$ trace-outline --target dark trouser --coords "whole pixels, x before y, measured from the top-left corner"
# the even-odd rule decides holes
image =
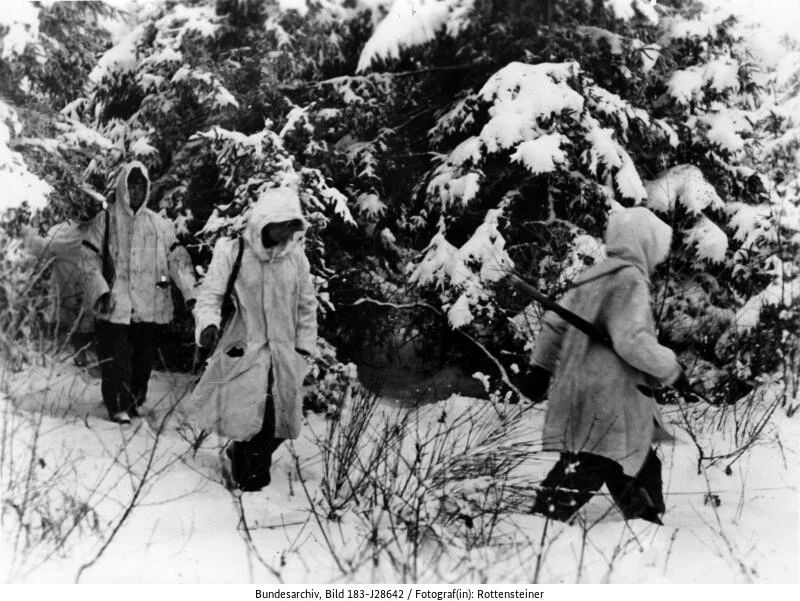
[[[654,450],[651,449],[637,477],[626,476],[618,463],[604,457],[587,453],[564,453],[542,483],[532,511],[565,522],[579,509],[588,502],[604,483],[626,519],[640,518],[660,524],[660,516],[665,510],[662,488],[661,463]]]
[[[84,332],[77,330],[70,335],[70,342],[75,354],[74,363],[79,366],[86,366],[89,362],[88,355],[90,351],[91,344],[94,334],[90,332]]]
[[[104,403],[109,413],[113,414],[141,406],[145,401],[153,360],[156,354],[155,335],[157,325],[153,323],[141,323],[119,324],[98,320],[96,324],[97,345],[98,357],[101,363],[101,374],[102,380],[101,389]]]
[[[246,491],[255,491],[269,485],[271,481],[270,471],[273,454],[285,439],[275,437],[275,408],[271,392],[268,391],[264,418],[261,430],[257,434],[247,441],[233,441],[228,450],[232,465],[232,478],[240,489]],[[272,372],[270,371],[269,389],[272,389]]]

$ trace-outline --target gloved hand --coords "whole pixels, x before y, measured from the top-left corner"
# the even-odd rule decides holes
[[[526,397],[535,402],[539,401],[546,395],[549,388],[552,373],[537,365],[533,365],[519,380],[518,388]]]
[[[106,314],[112,312],[114,308],[114,302],[110,292],[106,292],[97,299],[94,306],[94,310],[96,314]]]
[[[199,340],[199,347],[206,349],[213,349],[217,344],[219,337],[219,328],[215,325],[209,325],[201,332]]]

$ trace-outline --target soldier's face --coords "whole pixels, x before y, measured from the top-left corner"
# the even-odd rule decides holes
[[[129,181],[128,186],[129,196],[131,209],[135,212],[141,207],[145,200],[147,189],[147,183],[143,179],[137,178]]]
[[[281,243],[286,240],[303,227],[299,220],[291,220],[293,221],[275,222],[269,223],[262,229],[262,241],[265,247],[269,247]]]

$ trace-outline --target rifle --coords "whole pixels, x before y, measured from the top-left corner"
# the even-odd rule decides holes
[[[557,314],[568,323],[586,334],[593,340],[609,349],[619,356],[615,350],[611,338],[606,332],[572,312],[545,295],[515,274],[510,274],[506,279],[514,288],[527,295],[547,309]],[[699,400],[712,404],[709,399],[692,388],[688,381],[682,382],[679,378],[671,387],[681,395],[686,402],[695,402]],[[648,397],[655,398],[655,393],[651,388],[638,384],[637,388]]]
[[[566,321],[588,335],[592,339],[614,351],[613,344],[608,334],[596,326],[560,305],[555,301],[542,293],[525,281],[513,274],[507,277],[513,287],[529,296],[544,307],[560,316]]]

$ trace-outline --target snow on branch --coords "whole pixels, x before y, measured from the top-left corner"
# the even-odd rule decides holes
[[[772,213],[770,205],[751,205],[741,202],[732,202],[725,207],[726,213],[730,216],[729,226],[734,229],[734,239],[742,243],[740,249],[747,251],[757,246],[762,240],[777,241],[778,237],[778,232],[772,221]],[[799,222],[796,227],[800,227]]]
[[[687,232],[686,239],[686,243],[691,246],[696,246],[696,251],[700,259],[718,263],[724,261],[728,246],[728,239],[722,229],[705,216],[701,216],[697,223]]]
[[[465,294],[461,294],[458,298],[455,303],[451,306],[447,312],[448,319],[453,329],[457,329],[469,324],[475,319],[470,307],[469,297]]]
[[[196,33],[204,37],[213,37],[219,28],[219,19],[213,6],[186,6],[178,3],[172,10],[154,24],[157,29],[163,31],[169,31],[177,37],[181,38],[188,33]]]
[[[286,123],[278,134],[280,138],[285,139],[288,134],[298,127],[302,128],[307,134],[313,134],[314,130],[313,126],[309,123],[308,114],[309,106],[303,107],[293,106],[286,117]]]
[[[30,172],[21,154],[11,149],[12,141],[22,132],[22,126],[15,111],[0,99],[0,188],[3,192],[3,199],[0,203],[0,213],[12,208],[16,208],[25,203],[33,210],[38,210],[46,207],[49,195],[52,191],[51,185]]]
[[[428,187],[429,194],[447,206],[457,201],[463,204],[469,203],[479,192],[482,175],[477,167],[486,155],[511,150],[511,160],[522,164],[533,174],[552,172],[568,162],[566,153],[562,147],[570,141],[562,134],[549,131],[540,122],[565,113],[575,120],[584,108],[584,98],[566,82],[581,72],[576,62],[527,64],[513,61],[493,74],[477,93],[456,103],[455,107],[445,114],[431,131],[432,137],[439,137],[463,126],[464,121],[472,123],[478,102],[489,103],[489,119],[477,136],[468,137],[453,150],[436,169]]]
[[[449,163],[460,168],[469,162],[476,166],[481,161],[484,147],[481,138],[477,136],[471,136],[459,144],[452,152],[449,157]]]
[[[487,155],[507,151],[511,162],[521,163],[531,174],[537,175],[569,168],[571,151],[586,142],[590,145],[582,156],[591,173],[598,178],[601,165],[613,176],[617,191],[623,197],[642,202],[647,198],[647,193],[633,160],[621,143],[627,141],[626,132],[634,121],[640,129],[648,129],[674,147],[677,143],[677,134],[667,123],[651,119],[647,111],[633,105],[584,77],[581,95],[573,86],[582,73],[576,62],[531,64],[512,62],[493,74],[476,94],[459,101],[453,109],[442,117],[434,130],[436,137],[453,132],[459,120],[474,119],[479,103],[490,103],[488,110],[489,119],[477,135],[469,136],[458,144],[435,170],[427,191],[446,208],[457,201],[465,205],[477,196],[483,175],[480,170]],[[599,119],[613,127],[602,127]]]
[[[99,86],[105,78],[121,73],[136,72],[136,79],[141,89],[149,95],[142,104],[147,105],[147,100],[169,92],[169,87],[163,84],[184,85],[191,88],[201,101],[210,103],[212,108],[219,110],[229,107],[238,107],[238,102],[217,77],[202,69],[194,69],[183,62],[190,59],[184,55],[184,41],[189,36],[199,36],[203,38],[213,38],[219,30],[221,20],[212,6],[197,6],[189,7],[179,4],[149,24],[142,23],[125,35],[109,50],[102,56],[89,76],[90,81]],[[155,30],[150,53],[140,47],[149,36],[151,26]],[[155,101],[160,105],[169,104],[162,96]],[[140,58],[140,53],[147,55]]]
[[[585,134],[586,140],[590,143],[589,156],[588,154],[589,170],[596,176],[598,172],[598,168],[601,164],[606,168],[618,168],[622,167],[622,161],[617,151],[619,145],[613,138],[614,131],[610,128],[593,127]]]
[[[471,94],[464,98],[458,99],[453,106],[438,119],[436,124],[429,130],[428,135],[433,142],[439,142],[446,135],[452,134],[471,126],[475,121],[475,104],[477,101],[477,96]]]
[[[618,19],[629,20],[636,18],[642,19],[648,22],[652,25],[658,24],[660,17],[656,9],[656,4],[655,0],[603,0],[605,7],[611,10]]]
[[[680,104],[688,104],[699,95],[703,85],[703,79],[702,72],[694,66],[689,68],[675,71],[671,76],[667,84],[668,93]]]
[[[300,16],[304,16],[307,14],[308,10],[307,0],[278,0],[278,4],[282,11],[286,11],[295,10]]]
[[[698,19],[689,19],[678,16],[665,18],[661,24],[664,31],[660,40],[661,44],[669,44],[677,39],[698,38],[702,39],[715,37],[715,32],[712,26],[708,22]]]
[[[584,136],[590,146],[584,157],[592,174],[598,177],[600,165],[614,173],[614,180],[621,196],[640,202],[647,198],[647,192],[632,159],[625,149],[614,137],[614,130],[610,128],[601,128],[596,120],[590,116],[586,116],[582,123],[586,132]]]
[[[152,145],[147,137],[139,137],[131,144],[130,149],[133,154],[139,157],[144,157],[158,154],[158,150]]]
[[[348,224],[355,226],[356,223],[351,213],[347,203],[347,196],[336,188],[328,185],[320,173],[315,170],[317,175],[314,185],[315,190],[333,210],[335,214]]]
[[[235,230],[243,224],[230,216],[253,202],[262,186],[287,186],[298,190],[305,209],[311,211],[330,210],[348,224],[356,225],[349,208],[347,196],[336,188],[328,184],[325,177],[318,169],[305,167],[296,170],[293,156],[285,150],[281,136],[271,129],[271,123],[267,122],[261,131],[249,135],[217,126],[191,136],[193,141],[208,141],[212,146],[220,171],[220,177],[225,179],[230,187],[238,180],[233,202],[227,207],[218,206],[202,230],[202,234],[213,234],[227,230]],[[252,171],[246,179],[241,176],[246,164]]]
[[[476,95],[484,101],[493,103],[489,110],[490,119],[480,132],[480,138],[487,152],[491,153],[513,148],[522,143],[530,142],[550,133],[539,126],[540,121],[566,112],[574,117],[581,113],[584,107],[584,98],[565,81],[577,75],[580,70],[576,62],[527,64],[513,61],[494,74]],[[554,160],[560,155],[553,155],[555,138],[535,145],[528,145],[524,148],[517,148],[518,157],[527,157],[525,164],[537,168],[547,166],[548,160],[544,156],[541,162],[530,154],[537,148]]]
[[[380,198],[378,195],[373,192],[371,193],[363,193],[358,196],[356,200],[356,207],[360,213],[368,220],[376,220],[382,217],[386,213],[387,206]]]
[[[226,129],[220,126],[214,125],[209,130],[202,132],[198,132],[191,137],[192,140],[205,139],[223,143],[231,143],[235,145],[255,152],[258,157],[262,156],[264,142],[268,140],[277,146],[282,148],[282,142],[279,136],[266,127],[262,130],[253,134],[247,135],[243,133]]]
[[[685,69],[675,71],[670,77],[667,83],[668,94],[680,104],[689,104],[692,100],[702,97],[702,90],[706,87],[719,93],[731,92],[736,93],[740,87],[738,78],[739,64],[737,60],[729,57],[719,57],[704,64],[691,66]]]
[[[676,201],[678,201],[691,212],[697,214],[709,206],[715,209],[720,209],[725,205],[714,188],[705,178],[701,170],[696,165],[682,164],[673,167],[661,174],[657,179],[644,182],[648,197],[647,206],[656,211],[667,213],[674,210]]]
[[[700,123],[708,141],[717,146],[732,153],[737,153],[743,150],[745,146],[745,140],[742,134],[750,134],[753,130],[752,125],[741,110],[729,109],[689,118],[686,123],[688,127],[693,128],[696,123]]]
[[[518,145],[516,151],[511,157],[511,161],[523,163],[531,173],[536,174],[548,173],[556,170],[558,165],[567,163],[567,156],[561,147],[562,143],[568,142],[567,138],[557,133],[542,136],[534,140],[525,141]]]
[[[613,119],[623,133],[628,130],[631,121],[637,121],[649,126],[651,122],[650,114],[645,110],[634,106],[617,95],[597,85],[586,86],[584,93],[587,99],[587,105],[595,112]]]
[[[705,64],[703,70],[703,74],[704,84],[718,92],[723,92],[729,90],[736,92],[740,89],[738,77],[739,65],[738,60],[728,57],[718,57]]]
[[[614,176],[614,180],[622,196],[626,198],[630,198],[640,202],[647,198],[647,192],[640,177],[633,161],[627,152],[621,146],[617,146],[617,151],[622,161],[622,165]]]
[[[2,52],[0,56],[4,61],[23,54],[29,46],[33,48],[37,61],[41,63],[45,60],[39,37],[39,14],[40,10],[36,4],[27,0],[14,3],[13,8],[0,11],[0,28],[7,29],[2,38]]]
[[[79,121],[74,119],[68,119],[64,122],[56,122],[55,127],[61,132],[58,136],[58,141],[73,147],[79,147],[94,146],[103,151],[122,150],[118,145],[100,132],[83,124]]]
[[[431,285],[441,289],[447,281],[454,285],[460,285],[468,281],[472,274],[460,255],[457,248],[447,241],[443,231],[439,231],[431,240],[424,252],[423,258],[413,271],[408,282],[413,285],[424,286]]]
[[[465,205],[471,202],[476,196],[480,189],[481,172],[470,171],[462,175],[457,175],[457,170],[445,163],[437,168],[427,188],[428,194],[439,199],[444,210],[456,203]]]
[[[493,209],[488,211],[483,223],[479,226],[470,238],[459,250],[459,254],[467,264],[476,264],[480,266],[479,276],[482,282],[495,282],[505,277],[513,266],[513,263],[505,250],[505,239],[499,231],[499,219],[502,213],[502,209]]]
[[[446,310],[452,327],[458,328],[471,322],[474,318],[473,308],[480,304],[487,296],[484,288],[485,284],[498,281],[507,275],[514,266],[513,262],[505,250],[505,240],[498,228],[502,209],[493,209],[488,211],[483,223],[475,231],[468,241],[459,248],[448,242],[442,229],[433,238],[424,252],[421,260],[413,270],[409,279],[410,284],[421,286],[432,286],[442,291],[448,286],[458,292],[458,297]]]
[[[140,25],[125,35],[111,48],[103,54],[89,75],[89,80],[96,84],[106,77],[118,73],[124,73],[134,71],[138,63],[137,45],[144,36],[146,29],[144,25]]]
[[[578,75],[580,68],[576,61],[561,63],[547,63],[529,64],[518,62],[512,62],[493,74],[477,94],[485,101],[493,102],[494,106],[491,111],[493,115],[512,112],[526,114],[534,119],[549,116],[566,110],[576,114],[583,110],[583,97],[569,86],[565,81]]]
[[[317,86],[332,86],[341,97],[344,103],[350,105],[367,105],[373,102],[375,97],[386,97],[392,93],[394,84],[393,77],[398,74],[389,74],[373,73],[362,76],[351,76],[347,75],[339,76],[318,82]]]
[[[746,332],[753,329],[759,322],[762,308],[766,306],[781,307],[789,307],[800,300],[800,277],[787,282],[782,279],[771,284],[765,289],[747,300],[737,312],[734,321],[734,327],[740,332]]]
[[[475,0],[395,0],[385,18],[380,22],[362,50],[357,67],[357,72],[367,71],[375,60],[398,59],[401,51],[430,42],[442,31],[453,37],[462,31],[466,24],[468,15]]]

